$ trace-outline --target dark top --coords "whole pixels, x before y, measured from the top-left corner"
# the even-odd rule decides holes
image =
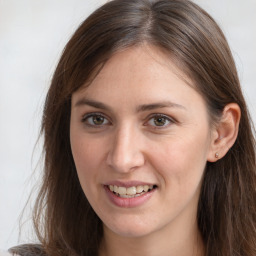
[[[13,254],[17,254],[21,256],[47,256],[42,247],[40,244],[25,244],[17,246],[16,246],[9,249],[8,251]]]

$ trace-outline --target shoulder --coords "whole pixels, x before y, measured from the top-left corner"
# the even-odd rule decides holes
[[[44,250],[43,249],[42,245],[38,244],[24,244],[22,245],[16,246],[11,248],[8,250],[9,254],[8,253],[5,255],[4,254],[2,255],[0,253],[0,256],[9,256],[13,255],[14,256],[47,256]]]
[[[8,252],[1,250],[0,251],[0,256],[13,256],[15,255]]]

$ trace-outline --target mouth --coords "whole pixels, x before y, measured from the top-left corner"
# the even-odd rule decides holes
[[[117,196],[121,198],[133,198],[141,196],[157,188],[157,186],[155,185],[141,185],[129,187],[125,187],[114,185],[106,185],[107,189]]]

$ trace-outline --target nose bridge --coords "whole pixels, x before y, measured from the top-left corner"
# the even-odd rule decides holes
[[[138,131],[131,125],[124,124],[118,128],[115,132],[112,144],[109,152],[107,161],[110,166],[119,172],[128,172],[132,170],[136,167],[141,166],[144,162],[144,157],[140,147],[140,136]]]

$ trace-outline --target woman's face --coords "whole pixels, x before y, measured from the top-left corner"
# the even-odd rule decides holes
[[[202,177],[207,160],[211,153],[211,135],[206,106],[203,97],[184,81],[191,82],[165,55],[156,48],[149,46],[128,48],[122,52],[116,53],[107,63],[89,87],[83,88],[73,94],[70,129],[71,147],[80,182],[84,192],[91,205],[104,224],[104,231],[123,236],[138,237],[160,232],[181,232],[188,229],[196,223],[197,206]]]

